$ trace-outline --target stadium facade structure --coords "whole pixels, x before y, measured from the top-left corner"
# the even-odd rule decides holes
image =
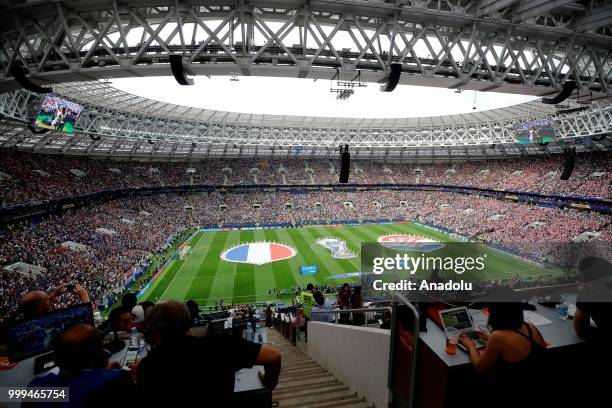
[[[553,107],[536,101],[494,110],[458,115],[397,119],[360,119],[257,115],[205,110],[168,104],[131,95],[99,82],[59,85],[56,89],[72,99],[84,104],[84,113],[77,125],[77,135],[57,133],[32,134],[25,125],[34,115],[40,96],[23,90],[0,93],[0,114],[12,120],[0,122],[0,146],[18,148],[35,152],[130,158],[159,158],[182,160],[194,160],[213,157],[336,157],[339,144],[350,144],[353,158],[376,159],[442,159],[489,158],[561,152],[564,147],[557,142],[546,146],[517,144],[514,126],[527,120],[549,117],[554,121],[558,140],[578,142],[577,151],[610,149],[610,139],[596,140],[612,132],[612,105],[597,102],[584,110],[558,115]],[[181,120],[181,113],[189,117]]]
[[[0,83],[5,90],[16,86],[9,73],[11,64],[22,63],[38,79],[53,83],[107,77],[166,74],[169,54],[181,54],[195,74],[235,74],[330,79],[330,68],[348,72],[360,69],[366,81],[375,82],[383,78],[392,62],[403,63],[402,83],[446,87],[544,95],[556,92],[567,77],[575,77],[580,88],[607,95],[609,89],[612,34],[608,1],[542,0],[528,2],[516,0],[425,0],[395,1],[373,0],[336,1],[256,0],[245,1],[203,0],[157,0],[153,2],[138,0],[37,1],[3,0],[0,4]]]
[[[607,2],[481,0],[411,1],[274,1],[163,1],[102,1],[1,1],[0,11],[0,92],[0,114],[7,120],[2,123],[2,146],[29,149],[38,152],[134,158],[196,159],[210,157],[319,157],[336,156],[338,144],[350,144],[353,158],[442,159],[492,157],[561,152],[564,146],[554,145],[518,145],[512,125],[527,120],[552,116],[561,141],[595,137],[595,142],[578,146],[578,150],[609,149],[610,142],[597,140],[612,130],[609,98],[612,81],[612,12]],[[336,72],[361,74],[362,80],[375,83],[384,80],[391,63],[402,63],[401,83],[486,92],[508,92],[542,96],[557,94],[566,80],[576,81],[579,94],[599,102],[561,115],[553,107],[536,102],[477,113],[426,118],[356,119],[239,114],[178,106],[145,99],[116,90],[105,81],[116,77],[170,75],[169,55],[181,54],[186,68],[197,75],[251,75],[330,79]],[[53,86],[54,91],[85,104],[85,113],[78,124],[76,136],[57,134],[34,135],[25,130],[40,97],[19,88],[11,74],[13,64],[26,68],[32,81]],[[568,108],[581,108],[573,98]]]

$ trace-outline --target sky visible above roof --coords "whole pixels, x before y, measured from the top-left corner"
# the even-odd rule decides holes
[[[259,114],[363,118],[396,118],[421,117],[469,113],[505,107],[538,99],[532,96],[485,92],[464,91],[458,94],[453,89],[398,85],[394,92],[387,93],[379,91],[379,84],[368,83],[367,87],[355,88],[355,93],[348,100],[336,100],[336,93],[330,93],[331,82],[326,80],[268,77],[239,77],[213,76],[209,78],[204,76],[195,77],[195,84],[191,86],[179,86],[172,76],[167,77],[155,77],[112,79],[112,86],[123,91],[151,99],[181,105],[214,110]]]

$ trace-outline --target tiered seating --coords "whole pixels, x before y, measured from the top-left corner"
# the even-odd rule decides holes
[[[4,150],[0,152],[0,172],[9,176],[0,178],[1,204],[7,206],[90,193],[108,189],[154,186],[170,186],[200,184],[223,185],[280,184],[336,184],[338,180],[338,163],[328,160],[316,160],[214,159],[196,163],[149,163],[105,161],[82,158],[34,155]],[[562,156],[452,164],[424,164],[412,165],[362,160],[353,160],[350,182],[362,184],[399,183],[424,183],[457,185],[501,189],[600,197],[607,198],[612,197],[612,157],[609,153],[578,155],[576,168],[569,181],[561,181],[558,176],[562,163]],[[77,169],[83,174],[79,177],[73,174],[70,169]],[[187,175],[186,168],[193,168],[195,173]]]

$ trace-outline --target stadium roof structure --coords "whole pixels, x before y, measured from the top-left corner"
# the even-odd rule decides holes
[[[612,40],[611,6],[607,0],[320,0],[154,0],[0,0],[0,91],[19,88],[9,69],[16,64],[25,68],[32,78],[48,84],[119,77],[168,75],[169,55],[181,55],[188,69],[198,75],[247,75],[329,79],[336,68],[346,73],[360,70],[363,81],[378,82],[388,74],[391,63],[401,63],[403,73],[399,83],[441,87],[540,95],[556,93],[567,79],[576,80],[579,89],[601,96],[609,96]]]
[[[415,160],[419,161],[485,158],[505,158],[514,156],[556,153],[562,152],[566,141],[576,145],[577,151],[610,150],[612,146],[611,139],[604,136],[612,133],[612,106],[604,103],[590,105],[586,110],[581,107],[570,113],[556,115],[538,102],[531,102],[506,108],[469,114],[438,117],[399,119],[350,119],[353,123],[347,127],[347,119],[323,118],[278,117],[271,115],[251,115],[217,111],[206,119],[192,121],[164,118],[163,112],[192,112],[196,108],[179,107],[134,96],[129,100],[138,102],[131,112],[114,109],[112,100],[119,109],[126,100],[100,96],[98,105],[90,105],[84,102],[84,113],[77,124],[77,133],[70,135],[51,131],[43,134],[33,133],[27,128],[41,97],[23,90],[0,94],[0,114],[8,118],[0,121],[0,147],[9,147],[41,153],[69,154],[134,159],[189,160],[217,157],[300,157],[305,158],[336,157],[339,144],[350,144],[353,158]],[[549,116],[554,121],[560,143],[545,144],[518,144],[514,124],[524,121]],[[333,126],[335,119],[345,124],[341,127]],[[127,99],[129,94],[114,90]],[[89,97],[92,102],[96,100],[93,93]]]
[[[339,144],[350,144],[354,157],[391,158],[443,158],[488,157],[561,151],[561,146],[518,145],[514,125],[529,120],[547,118],[553,119],[559,141],[594,139],[579,149],[608,149],[608,141],[598,141],[612,131],[612,107],[609,102],[612,80],[612,24],[609,5],[604,1],[566,1],[540,0],[529,2],[502,0],[386,1],[371,0],[301,1],[253,0],[248,2],[188,0],[156,1],[128,0],[53,1],[0,1],[0,93],[0,115],[12,121],[2,123],[6,129],[23,129],[33,116],[42,96],[20,89],[11,74],[11,67],[26,69],[31,81],[52,86],[55,92],[85,105],[75,136],[50,132],[44,135],[25,134],[18,130],[1,135],[1,145],[50,152],[111,156],[177,158],[299,155],[310,157],[336,155]],[[402,63],[400,83],[468,90],[544,95],[558,94],[566,79],[577,82],[578,93],[600,101],[589,106],[577,104],[578,99],[570,100],[561,115],[553,106],[535,102],[467,114],[413,118],[361,119],[264,115],[227,112],[174,105],[132,95],[112,87],[108,80],[117,77],[170,75],[169,56],[181,54],[185,67],[195,75],[250,75],[329,79],[336,72],[359,72],[365,82],[381,82],[389,72],[391,63]]]
[[[537,118],[556,114],[555,105],[547,105],[537,101],[514,105],[508,107],[462,114],[405,118],[356,118],[253,114],[223,111],[183,106],[154,100],[131,94],[115,88],[110,83],[101,81],[63,83],[55,87],[57,93],[85,104],[140,115],[149,116],[155,111],[155,118],[198,123],[236,124],[259,126],[322,128],[345,128],[356,129],[379,128],[417,128],[438,127],[506,121],[514,122],[528,118]],[[571,101],[573,108],[579,105]]]

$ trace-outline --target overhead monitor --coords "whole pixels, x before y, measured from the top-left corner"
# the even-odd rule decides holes
[[[556,134],[553,121],[549,118],[538,119],[524,122],[514,125],[514,130],[519,144],[544,143],[548,143],[554,141],[556,138],[555,134]]]
[[[37,128],[47,129],[71,134],[74,133],[76,123],[82,112],[82,106],[64,99],[56,95],[51,94],[44,97],[42,101],[40,109],[33,125]]]

